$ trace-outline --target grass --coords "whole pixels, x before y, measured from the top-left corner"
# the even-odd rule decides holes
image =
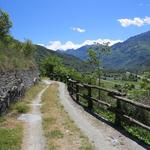
[[[58,150],[63,149],[68,150],[72,149],[87,150],[91,150],[95,149],[93,145],[89,142],[88,138],[84,136],[82,132],[80,130],[70,118],[67,112],[65,112],[64,107],[60,104],[59,100],[58,91],[58,85],[55,83],[49,86],[49,87],[44,93],[42,97],[42,102],[43,104],[41,110],[43,114],[43,122],[42,122],[46,139],[47,143],[47,149],[54,150]]]
[[[56,129],[58,130],[53,130],[47,133],[46,136],[46,137],[51,138],[63,138],[64,135],[60,130]]]
[[[19,101],[11,105],[10,110],[13,114],[17,116],[18,115],[21,113],[26,113],[30,111],[30,107],[29,105],[34,98],[36,97],[37,93],[38,93],[43,89],[44,85],[45,84],[40,83],[36,85],[31,87],[32,88],[27,89],[25,96],[19,100]]]
[[[19,122],[15,117],[11,116],[1,116],[0,119],[0,150],[20,150],[21,148],[22,139],[23,133],[23,128],[22,123]]]
[[[115,84],[124,85],[126,83],[135,85],[136,88],[140,87],[139,86],[139,82],[130,81],[116,80],[103,80],[101,79],[102,84],[103,83],[106,88],[108,88],[113,89]]]
[[[148,131],[140,127],[135,126],[137,125],[132,125],[124,124],[123,125],[126,131],[133,135],[139,139],[143,141],[147,144],[150,145],[150,131]]]
[[[22,131],[23,127],[22,129],[21,125],[17,125],[16,127],[12,128],[0,128],[0,150],[19,150],[21,149],[22,137]]]
[[[37,94],[44,86],[43,84],[39,84],[37,85],[32,87],[27,90],[24,98],[23,98],[19,101],[16,103],[12,104],[10,108],[5,116],[1,116],[0,119],[0,150],[20,150],[21,148],[22,141],[23,135],[23,123],[17,120],[18,115],[21,113],[25,113],[31,110],[28,104],[34,99]]]
[[[27,113],[28,112],[30,108],[29,105],[28,105],[24,102],[17,102],[15,105],[15,109],[16,109],[18,113]]]

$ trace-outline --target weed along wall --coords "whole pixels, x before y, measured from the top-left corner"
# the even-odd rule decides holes
[[[20,70],[10,71],[0,72],[0,114],[1,114],[6,111],[9,106],[11,102],[16,101],[22,96],[24,95],[25,89],[29,87],[34,84],[34,79],[37,78],[38,80],[39,73],[37,69],[30,69],[26,70]]]

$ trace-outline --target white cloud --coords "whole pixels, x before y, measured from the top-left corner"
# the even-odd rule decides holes
[[[109,42],[111,44],[109,44],[110,46],[116,43],[121,42],[122,42],[121,40],[117,40],[105,39],[98,39],[96,40],[87,40],[82,43],[73,43],[72,41],[68,41],[65,43],[61,43],[61,41],[50,41],[49,44],[45,45],[45,47],[49,49],[54,50],[54,51],[59,49],[60,50],[75,49],[79,48],[86,45],[91,45],[95,43],[99,43],[101,44]],[[42,45],[41,43],[40,45]]]
[[[150,17],[146,17],[145,16],[144,21],[146,24],[150,24]]]
[[[46,45],[39,43],[36,45],[44,46]]]
[[[45,47],[52,50],[56,50],[61,49],[61,50],[72,49],[80,47],[79,46],[78,44],[74,44],[73,42],[69,41],[67,41],[67,42],[63,44],[63,43],[60,42],[62,41],[49,41],[51,42],[47,45],[45,45]]]
[[[143,18],[136,17],[132,19],[125,19],[127,18],[123,19],[118,19],[119,23],[120,21],[121,26],[126,27],[133,25],[138,26],[138,27],[142,26],[146,24],[150,24],[150,17],[145,16],[147,17]]]
[[[86,32],[86,30],[78,27],[74,27],[70,29],[74,30],[72,31],[78,31],[76,32],[82,33]]]

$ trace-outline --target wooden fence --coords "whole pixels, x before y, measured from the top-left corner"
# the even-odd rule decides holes
[[[74,96],[76,102],[79,102],[80,98],[81,97],[87,100],[88,106],[87,106],[89,111],[92,111],[95,104],[99,106],[99,104],[102,106],[104,106],[111,112],[115,113],[115,123],[117,126],[121,126],[121,122],[126,121],[137,125],[149,131],[150,131],[150,126],[146,124],[145,124],[138,120],[132,117],[127,115],[127,113],[123,112],[121,106],[123,101],[124,104],[128,104],[135,107],[136,109],[140,109],[139,108],[143,110],[148,111],[149,114],[150,112],[150,106],[137,102],[131,100],[126,98],[124,94],[120,92],[113,90],[107,89],[94,85],[87,84],[81,83],[77,81],[72,79],[68,76],[61,75],[55,74],[50,74],[50,79],[59,81],[57,80],[64,82],[68,85],[68,90],[71,96]],[[109,103],[105,101],[95,98],[92,95],[92,91],[95,89],[101,91],[106,92],[108,96],[112,98],[112,101],[116,103],[115,107],[113,106]],[[87,91],[86,94],[83,94],[80,89],[82,89],[81,88]]]

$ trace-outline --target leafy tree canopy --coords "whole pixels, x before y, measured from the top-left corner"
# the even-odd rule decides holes
[[[12,27],[12,23],[9,18],[9,15],[5,12],[0,9],[0,39],[1,39],[6,35],[8,34],[11,27]]]

